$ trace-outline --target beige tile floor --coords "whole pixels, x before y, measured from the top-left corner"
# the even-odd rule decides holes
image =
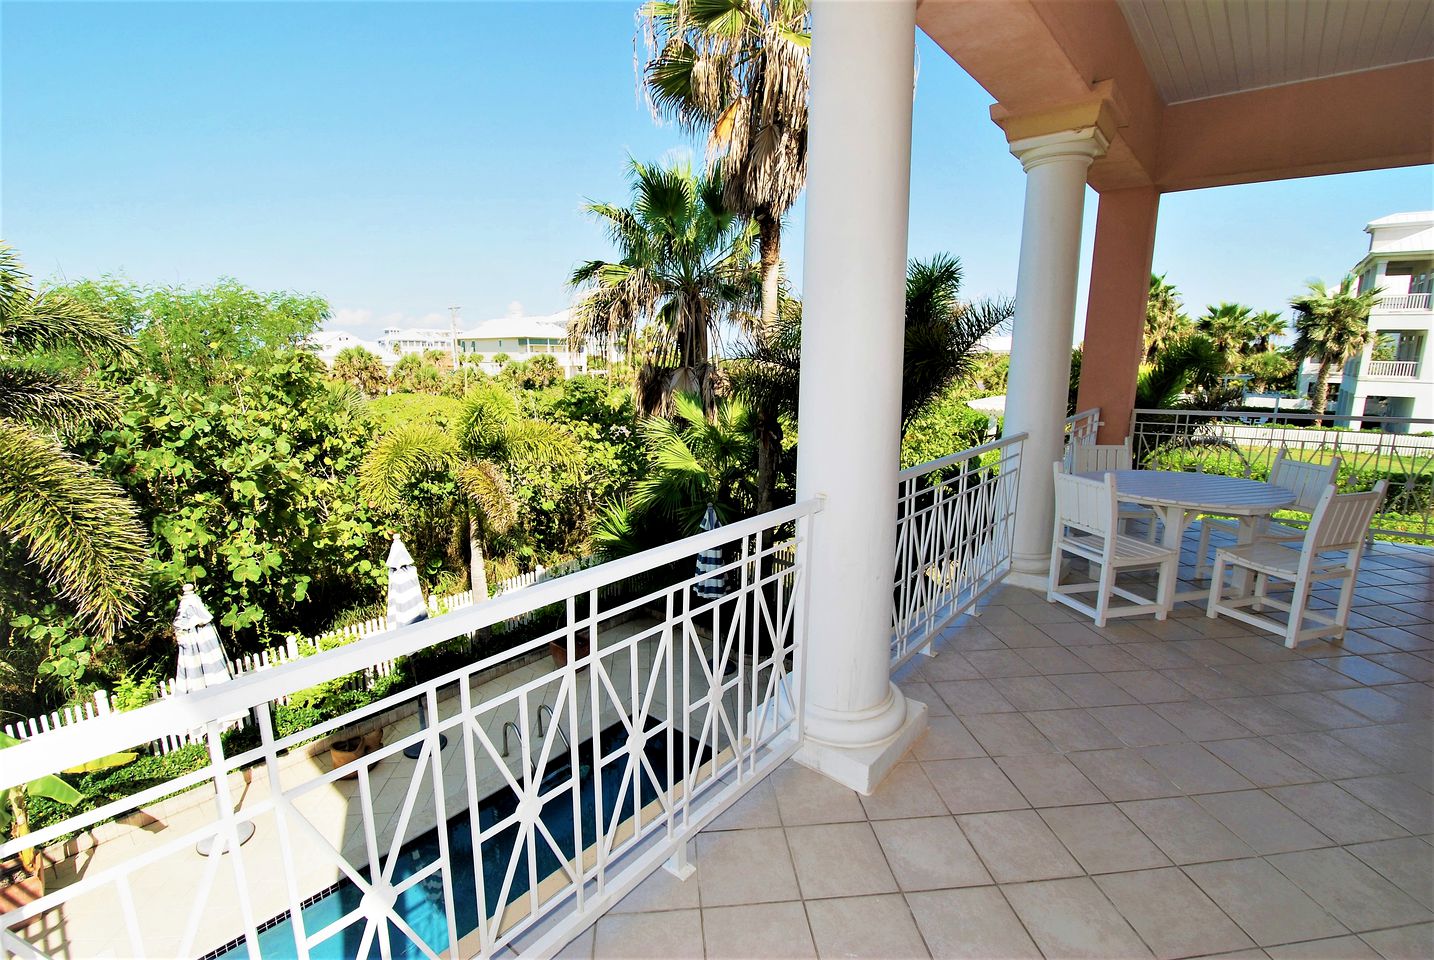
[[[1379,546],[1365,561],[1349,636],[1342,645],[1320,642],[1287,652],[1277,641],[1184,604],[1167,623],[1139,617],[1096,630],[1030,592],[1008,587],[944,635],[936,657],[914,661],[898,678],[907,693],[930,707],[929,731],[872,797],[863,797],[789,762],[696,839],[696,874],[685,883],[657,873],[562,953],[569,957],[1131,958],[1135,957],[1434,958],[1434,734],[1434,550]]]

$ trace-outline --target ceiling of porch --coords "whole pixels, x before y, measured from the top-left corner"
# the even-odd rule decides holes
[[[1434,57],[1434,6],[1407,0],[1335,0],[1317,3],[1279,0],[1117,0],[1145,66],[1167,104],[1372,69]]]

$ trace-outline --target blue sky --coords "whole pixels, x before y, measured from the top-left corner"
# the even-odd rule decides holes
[[[502,314],[514,300],[536,315],[567,304],[566,278],[576,261],[608,253],[603,234],[580,213],[583,199],[624,200],[626,161],[702,149],[674,127],[658,127],[634,94],[634,0],[628,2],[306,3],[6,3],[0,6],[3,106],[0,122],[0,231],[41,278],[121,274],[139,282],[201,284],[228,275],[259,288],[313,291],[329,299],[339,324],[371,336],[388,322],[446,321],[448,305],[461,305],[468,323]],[[1169,195],[1162,201],[1155,267],[1179,285],[1193,311],[1223,299],[1276,310],[1311,277],[1334,279],[1363,255],[1366,221],[1395,211],[1434,207],[1434,176],[1424,167]],[[920,257],[943,249],[963,257],[971,296],[1014,292],[1024,176],[986,112],[991,98],[922,36],[913,151],[911,253]],[[801,207],[791,217],[784,251],[799,284]],[[1089,193],[1085,251],[1088,259],[1096,195]]]

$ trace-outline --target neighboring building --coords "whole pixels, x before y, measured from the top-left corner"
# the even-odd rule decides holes
[[[397,355],[378,342],[364,340],[346,331],[319,331],[308,338],[306,346],[326,364],[331,367],[338,353],[352,347],[360,347],[378,356],[386,367],[392,367],[397,360]]]
[[[1434,290],[1434,211],[1396,213],[1370,222],[1365,229],[1371,236],[1369,252],[1352,270],[1359,293],[1377,288],[1380,292],[1369,319],[1370,328],[1382,336],[1331,378],[1331,408],[1339,415],[1357,418],[1364,415],[1434,419],[1434,357],[1430,351],[1434,338],[1434,311],[1431,307],[1431,294]],[[1306,396],[1313,383],[1318,364],[1306,362],[1301,371],[1300,392]],[[1391,424],[1391,431],[1406,432],[1402,426]],[[1414,432],[1428,428],[1416,426]]]
[[[395,355],[433,350],[451,352],[453,340],[452,331],[448,329],[426,328],[387,328],[378,339],[378,343]]]
[[[550,315],[530,317],[515,311],[504,317],[485,321],[459,335],[459,350],[465,362],[475,362],[495,373],[501,366],[493,361],[494,356],[505,355],[511,360],[525,360],[540,354],[552,355],[568,376],[587,370],[587,350],[570,351],[567,337],[568,311]]]

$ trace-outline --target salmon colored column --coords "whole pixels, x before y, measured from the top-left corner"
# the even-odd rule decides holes
[[[1097,441],[1103,444],[1120,444],[1130,432],[1138,370],[1143,354],[1143,334],[1160,193],[1151,186],[1104,192],[1100,195],[1091,272],[1077,410],[1099,407],[1102,422]]]

